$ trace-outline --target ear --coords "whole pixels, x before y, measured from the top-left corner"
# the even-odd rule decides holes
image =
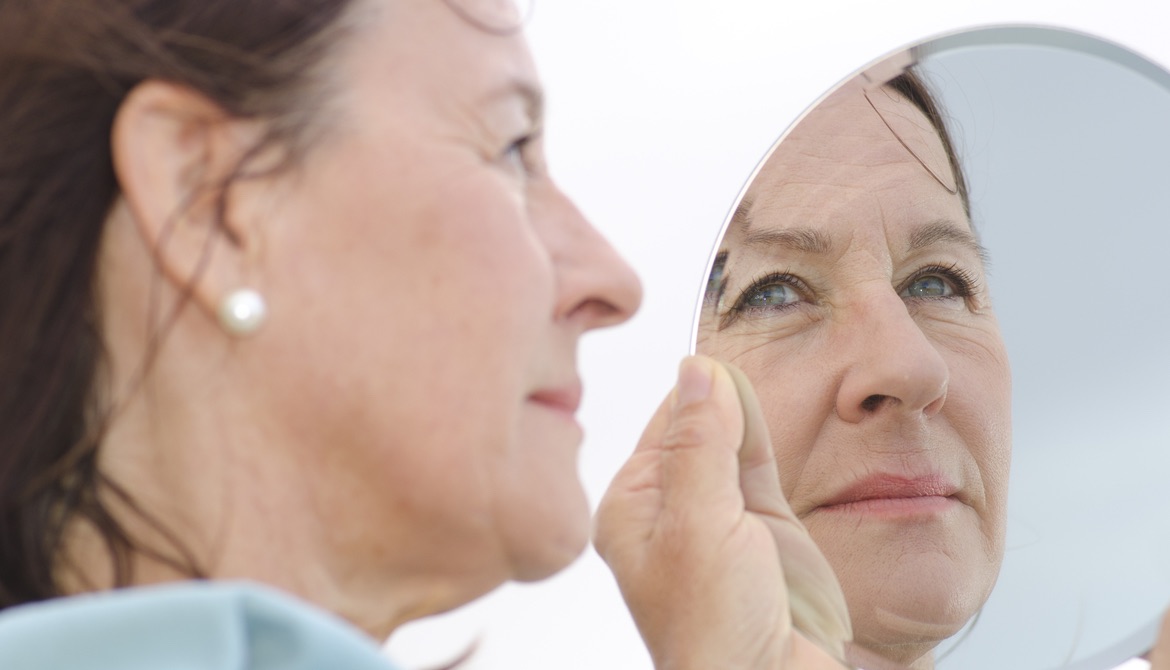
[[[151,250],[161,275],[181,293],[185,293],[213,319],[221,299],[231,291],[247,286],[259,245],[258,228],[234,215],[224,184],[238,169],[240,161],[259,138],[255,123],[232,118],[210,99],[186,87],[150,79],[136,86],[126,97],[115,116],[111,138],[114,169],[127,208],[146,247]]]

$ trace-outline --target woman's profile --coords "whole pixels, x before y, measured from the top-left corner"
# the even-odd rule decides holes
[[[511,3],[486,0],[47,0],[0,5],[0,379],[0,666],[27,668],[385,668],[376,643],[406,621],[460,606],[510,580],[537,581],[567,566],[589,540],[590,516],[575,464],[582,431],[575,417],[583,392],[575,351],[583,333],[628,320],[641,300],[638,279],[553,182],[542,154],[542,90]],[[599,537],[618,576],[633,582],[650,573],[701,589],[626,593],[643,635],[661,667],[682,667],[708,657],[739,667],[836,667],[792,629],[774,532],[786,532],[830,581],[822,559],[788,513],[774,477],[745,485],[737,476],[743,431],[740,392],[725,368],[702,358],[683,363],[679,410],[655,426],[703,422],[714,448],[686,451],[689,469],[672,469],[674,447],[634,456],[649,478],[632,498],[613,496]],[[746,555],[700,541],[743,526],[763,551]],[[728,516],[702,516],[709,498],[730,503]],[[650,554],[673,556],[674,564],[641,561]],[[753,465],[772,462],[757,443]]]

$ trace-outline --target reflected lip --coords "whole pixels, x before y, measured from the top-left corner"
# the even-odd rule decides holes
[[[896,474],[880,473],[859,480],[849,485],[829,498],[819,506],[823,508],[848,505],[868,501],[882,501],[911,500],[921,498],[953,498],[959,491],[959,487],[942,475],[910,476]]]
[[[561,386],[540,389],[528,396],[530,401],[569,415],[575,415],[580,406],[583,393],[582,385],[578,380]]]

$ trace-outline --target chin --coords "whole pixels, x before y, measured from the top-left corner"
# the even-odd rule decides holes
[[[566,568],[576,560],[583,552],[588,543],[587,533],[584,540],[572,547],[563,547],[561,551],[551,551],[534,560],[530,558],[527,562],[516,566],[514,580],[522,582],[530,582],[539,581],[550,577]]]
[[[508,540],[509,553],[513,579],[526,582],[544,579],[566,568],[580,556],[589,544],[591,533],[591,513],[587,498],[575,476],[571,482],[567,482],[553,495],[545,495],[515,506],[516,512],[508,525],[511,530]]]
[[[853,565],[855,580],[843,580],[843,586],[852,614],[856,643],[874,649],[889,647],[902,648],[913,656],[927,652],[943,640],[957,633],[982,607],[995,581],[995,573],[986,565],[975,565],[971,555],[957,559],[942,553],[902,556],[895,565],[874,563],[861,572]],[[879,584],[874,584],[873,575],[884,575]]]

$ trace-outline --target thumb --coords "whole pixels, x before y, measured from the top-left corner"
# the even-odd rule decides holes
[[[761,405],[748,378],[737,367],[724,363],[725,367],[735,384],[744,413],[744,438],[739,452],[740,480],[746,510],[760,516],[768,526],[777,544],[788,590],[794,627],[812,641],[841,658],[844,654],[844,643],[852,639],[851,624],[844,595],[833,570],[805,528],[792,511],[782,491],[771,441]]]

